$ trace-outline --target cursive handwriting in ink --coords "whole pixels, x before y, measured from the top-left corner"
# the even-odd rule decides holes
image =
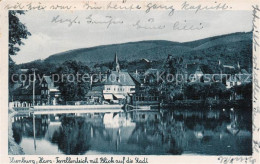
[[[197,11],[206,10],[226,10],[230,8],[231,8],[233,7],[229,7],[225,2],[224,4],[215,2],[215,4],[211,6],[207,6],[207,5],[204,6],[200,4],[198,5],[193,5],[189,4],[186,0],[182,5],[182,10],[195,10],[195,13],[199,12]]]
[[[184,24],[182,24],[178,21],[174,23],[173,28],[173,30],[200,30],[204,28],[201,22],[199,25],[195,26],[196,25],[188,25],[187,26],[186,21],[185,19]]]
[[[26,5],[28,11],[29,10],[44,10],[48,7],[46,6],[41,4],[41,2],[40,2],[36,4],[30,3]]]
[[[148,13],[152,10],[160,9],[169,10],[170,10],[169,15],[170,16],[172,16],[173,15],[175,10],[173,6],[171,5],[172,6],[163,5],[159,5],[155,3],[148,3],[146,6],[147,10],[146,8],[145,12]]]
[[[240,157],[224,156],[220,156],[219,158],[218,156],[218,161],[219,159],[220,163],[229,164],[229,163],[231,164],[237,162],[249,163],[253,164],[256,163],[256,159],[255,159],[252,157]]]
[[[167,26],[163,25],[152,25],[148,26],[146,22],[145,24],[147,25],[141,25],[141,20],[138,20],[134,25],[133,23],[133,27],[137,28],[135,29],[140,29],[155,30],[160,30],[165,28]],[[154,23],[154,18],[149,18],[148,21],[148,23]]]
[[[50,9],[55,10],[68,10],[72,9],[73,6],[69,6],[65,5],[64,6],[62,5],[52,5],[51,4]]]
[[[7,4],[5,7],[5,9],[10,10],[20,10],[24,9],[25,6],[18,2],[14,5]]]
[[[79,22],[78,17],[77,15],[76,17],[72,19],[69,19],[65,18],[67,19],[60,18],[60,15],[58,15],[54,17],[53,18],[51,22],[54,23],[67,23],[69,28],[70,26],[71,28],[72,24],[80,24],[80,20]]]
[[[86,2],[83,6],[83,8],[87,9],[88,10],[98,10],[102,9],[102,6],[98,6],[96,2],[93,2],[91,5],[90,2]]]
[[[107,9],[118,10],[131,10],[129,11],[133,10],[137,10],[141,9],[141,6],[137,4],[136,5],[134,4],[129,4],[125,3],[121,4],[114,2],[112,2],[112,1],[108,3],[107,8]]]
[[[256,102],[258,100],[257,95],[258,92],[259,94],[260,87],[258,79],[258,75],[255,71],[255,70],[257,71],[259,70],[258,65],[258,58],[257,53],[254,53],[253,58],[253,76],[253,85],[254,83],[253,92],[253,101]],[[259,9],[258,5],[252,6],[253,8],[253,18],[252,22],[253,26],[253,48],[254,52],[256,52],[258,47],[259,47],[258,41],[259,39],[257,35],[254,33],[259,33],[257,23],[256,23],[259,18],[259,16],[258,15],[260,10]],[[255,115],[255,112],[254,113]]]
[[[253,8],[253,21],[252,19],[253,29],[254,33],[253,34],[253,41],[254,49],[256,52],[256,47],[259,47],[258,38],[259,40],[258,35],[255,34],[256,32],[257,34],[260,32],[256,29],[258,29],[256,22],[259,18],[259,16],[257,15],[260,10],[258,6],[259,5],[252,6]]]
[[[108,25],[105,27],[108,28],[112,25],[121,24],[125,23],[121,20],[116,21],[112,16],[107,16],[106,15],[105,20],[93,20],[95,19],[91,16],[93,15],[88,15],[90,16],[86,17],[87,23],[90,24],[104,24]]]

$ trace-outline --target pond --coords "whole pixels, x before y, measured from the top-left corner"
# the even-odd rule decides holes
[[[252,115],[251,110],[234,109],[207,110],[196,110],[182,109],[170,111],[141,111],[101,113],[83,113],[35,115],[34,120],[32,114],[24,115],[16,115],[13,119],[12,126],[14,139],[23,149],[26,155],[57,155],[61,154],[72,155],[99,154],[160,155],[186,155],[184,154],[195,155],[199,154],[208,155],[248,155],[252,154]]]

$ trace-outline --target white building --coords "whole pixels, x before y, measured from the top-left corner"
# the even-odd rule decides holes
[[[121,71],[117,55],[116,53],[115,56],[112,70],[108,73],[106,78],[104,79],[98,84],[96,85],[101,86],[101,87],[103,94],[104,99],[109,101],[110,100],[120,100],[128,98],[126,97],[131,97],[134,92],[135,94],[135,83],[128,72]]]

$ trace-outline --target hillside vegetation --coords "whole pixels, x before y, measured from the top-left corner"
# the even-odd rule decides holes
[[[20,65],[22,67],[29,68],[37,63],[41,65],[61,64],[62,63],[69,60],[73,60],[82,62],[91,67],[102,64],[109,66],[112,61],[113,61],[114,55],[117,52],[119,59],[123,65],[123,67],[132,71],[136,69],[140,69],[140,60],[144,58],[152,61],[149,66],[145,65],[142,67],[159,67],[169,54],[174,56],[183,57],[187,63],[199,63],[209,65],[213,69],[218,64],[218,60],[222,60],[222,63],[231,65],[236,64],[239,62],[241,67],[249,70],[252,66],[252,32],[239,32],[241,33],[236,33],[212,37],[194,41],[181,43],[161,40],[156,40],[133,42],[118,44],[98,46],[96,47],[76,49],[52,55],[44,60],[40,60]]]

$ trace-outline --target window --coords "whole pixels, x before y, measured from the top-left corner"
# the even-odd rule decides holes
[[[44,84],[42,84],[42,87],[44,87]]]

